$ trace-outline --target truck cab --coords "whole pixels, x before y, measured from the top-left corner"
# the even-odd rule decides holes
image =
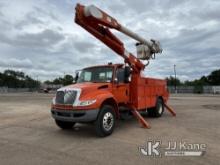
[[[71,128],[76,122],[83,123],[92,123],[97,122],[97,119],[103,109],[107,112],[106,121],[105,127],[110,130],[114,127],[115,120],[120,116],[119,114],[118,105],[122,104],[126,105],[129,101],[129,76],[128,69],[122,64],[110,64],[107,65],[95,66],[82,69],[77,79],[75,84],[63,87],[57,90],[56,96],[53,98],[52,102],[51,111],[52,115],[55,120],[57,125],[62,128],[65,129]],[[103,136],[111,133],[111,131],[102,131],[98,130],[99,134]]]
[[[136,99],[131,97],[130,91],[132,86],[131,82],[131,71],[130,67],[123,64],[113,64],[109,63],[111,64],[89,67],[82,69],[76,79],[76,83],[68,86],[63,87],[57,90],[56,96],[52,99],[51,112],[52,116],[55,120],[56,124],[63,129],[69,129],[73,127],[75,123],[94,123],[97,135],[102,136],[106,136],[111,134],[115,125],[115,121],[124,115],[124,111],[129,113],[131,101]],[[143,89],[138,88],[137,87],[138,91],[142,91],[143,95],[142,99],[137,98],[141,103],[138,110],[142,111],[151,110],[149,107],[156,107],[156,91],[147,91],[151,97],[144,93],[146,87],[150,86],[143,83]],[[151,106],[149,101],[152,97],[152,93],[155,100],[155,102],[153,102],[153,106]],[[157,117],[161,116],[163,112],[163,103],[160,106],[160,113]],[[161,96],[161,101],[166,101],[166,97]],[[140,82],[145,83],[146,79],[147,78],[143,78]],[[150,85],[155,84],[155,81]],[[164,88],[166,86],[161,86]]]

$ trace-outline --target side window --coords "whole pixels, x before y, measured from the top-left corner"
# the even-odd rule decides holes
[[[108,71],[107,73],[106,71],[107,81],[111,82],[112,80],[112,71]]]
[[[84,80],[87,81],[91,81],[91,72],[85,72],[84,75]]]
[[[98,79],[103,80],[109,82],[112,80],[112,71],[108,71],[104,72],[100,72],[98,76]]]
[[[106,78],[105,73],[106,72],[103,72],[99,73],[99,80],[105,80],[105,76]]]
[[[117,78],[119,83],[124,83],[125,81],[124,77],[125,79],[124,72],[124,68],[118,68],[116,74],[117,74]]]

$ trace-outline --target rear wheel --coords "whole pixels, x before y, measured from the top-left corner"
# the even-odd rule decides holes
[[[128,120],[132,118],[133,116],[131,112],[132,111],[127,110],[125,111],[120,112],[120,119],[123,120]]]
[[[157,105],[153,108],[150,108],[146,111],[148,111],[148,115],[151,117],[161,117],[164,111],[164,104],[162,99],[160,98],[158,98],[156,104]]]
[[[75,122],[69,122],[57,120],[55,120],[56,123],[58,127],[60,127],[62,129],[71,129],[75,124]]]
[[[109,135],[113,132],[115,124],[116,117],[115,116],[115,112],[113,107],[109,105],[104,105],[100,110],[100,112],[97,119],[95,123],[95,130],[97,135],[101,137],[104,137]]]

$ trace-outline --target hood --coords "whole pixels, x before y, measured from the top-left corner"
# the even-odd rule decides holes
[[[86,92],[91,92],[95,90],[102,89],[108,89],[108,88],[110,85],[110,83],[95,83],[89,82],[85,82],[83,83],[79,83],[66,86],[59,89],[59,90],[70,89],[70,90],[76,88],[82,89],[81,90],[81,91]]]

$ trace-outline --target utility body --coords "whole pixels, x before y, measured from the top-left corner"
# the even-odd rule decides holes
[[[77,3],[75,17],[75,22],[86,30],[114,51],[124,59],[124,64],[114,64],[110,63],[106,65],[93,66],[82,69],[80,73],[76,75],[76,83],[62,88],[58,89],[56,95],[53,99],[51,107],[51,113],[58,126],[64,129],[72,128],[75,123],[94,123],[97,135],[102,136],[110,135],[113,131],[115,125],[116,119],[125,118],[132,114],[137,118],[144,127],[149,128],[149,125],[140,114],[144,114],[147,112],[150,117],[159,117],[163,114],[165,107],[175,116],[175,112],[167,105],[169,94],[167,89],[167,85],[165,80],[146,77],[143,76],[142,73],[151,58],[155,58],[155,54],[162,52],[159,41],[153,40],[148,41],[144,39],[118,23],[118,21],[93,5],[89,6],[84,6]],[[137,57],[130,53],[124,48],[124,44],[109,30],[114,29],[138,41],[136,45],[137,49]],[[142,63],[147,59],[147,64]]]

